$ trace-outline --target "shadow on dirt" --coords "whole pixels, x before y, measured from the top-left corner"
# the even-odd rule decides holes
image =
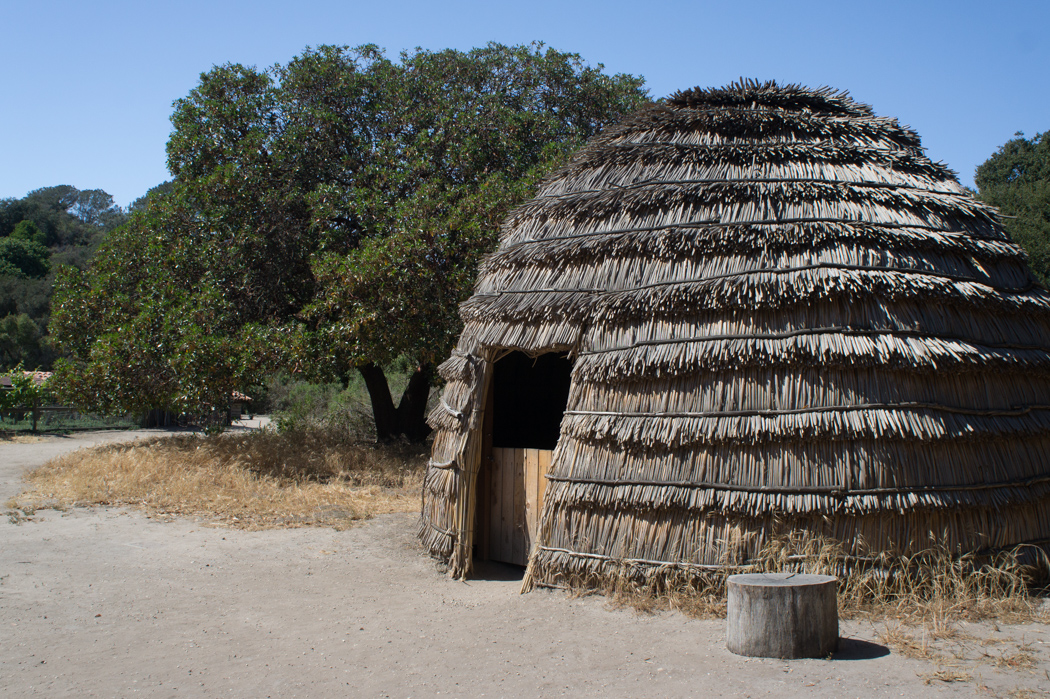
[[[871,642],[853,638],[840,638],[836,652],[831,657],[832,660],[867,660],[884,657],[890,654],[890,650],[885,646]]]
[[[525,567],[491,561],[479,561],[475,560],[472,573],[469,579],[491,581],[520,581],[524,578]]]

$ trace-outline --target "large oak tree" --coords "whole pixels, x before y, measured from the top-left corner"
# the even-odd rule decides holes
[[[265,71],[228,63],[202,75],[198,86],[176,104],[167,155],[173,182],[133,213],[132,220],[100,249],[96,264],[85,274],[69,273],[62,282],[55,315],[60,337],[73,358],[59,372],[72,398],[111,409],[138,409],[148,404],[199,413],[220,402],[232,387],[244,388],[266,371],[286,366],[318,379],[362,373],[371,396],[378,437],[425,438],[424,409],[436,363],[448,354],[460,328],[456,306],[470,294],[480,256],[495,246],[499,223],[510,208],[529,196],[541,178],[599,130],[647,101],[641,79],[585,65],[579,56],[534,46],[491,45],[468,52],[415,50],[390,61],[378,47],[320,47]],[[396,407],[383,368],[400,356],[417,367]]]

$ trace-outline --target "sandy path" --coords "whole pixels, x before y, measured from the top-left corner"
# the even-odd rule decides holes
[[[308,529],[247,532],[210,527],[185,519],[164,522],[116,509],[38,512],[29,523],[0,519],[0,696],[212,697],[641,696],[775,696],[852,697],[972,695],[980,683],[995,697],[1019,687],[1050,689],[1050,635],[1042,625],[995,630],[982,625],[963,629],[979,638],[1006,637],[1029,642],[1038,663],[1033,670],[1000,670],[987,663],[965,665],[974,681],[923,683],[939,666],[886,653],[868,624],[842,623],[843,651],[833,660],[778,661],[739,658],[724,650],[722,621],[693,621],[672,613],[650,616],[609,609],[600,598],[570,599],[555,591],[518,595],[514,568],[490,567],[484,579],[459,584],[440,575],[415,546],[413,515],[384,516],[347,531]],[[0,483],[9,488],[7,473],[39,463],[66,446],[44,443],[29,445],[0,444]]]

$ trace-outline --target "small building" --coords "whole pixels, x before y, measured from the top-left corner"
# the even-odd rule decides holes
[[[959,554],[1050,542],[1050,295],[1031,274],[1024,251],[1003,232],[996,210],[974,199],[945,165],[928,160],[916,132],[831,89],[742,82],[725,88],[687,90],[643,109],[595,138],[505,221],[497,250],[483,262],[474,295],[460,307],[465,326],[454,355],[439,368],[448,385],[430,421],[436,432],[425,482],[419,538],[454,576],[468,576],[475,556],[529,565],[529,578],[544,584],[600,577],[627,566],[655,577],[668,570],[704,571],[747,562],[772,538],[787,534],[836,538],[853,560],[883,553],[906,555],[938,545]]]
[[[36,386],[44,386],[50,379],[53,372],[37,371],[22,371],[23,375],[31,378]],[[12,389],[12,384],[10,374],[0,374],[0,389]]]
[[[229,419],[232,421],[241,419],[246,407],[250,407],[249,405],[252,401],[251,397],[239,391],[234,390],[231,394],[229,414]]]

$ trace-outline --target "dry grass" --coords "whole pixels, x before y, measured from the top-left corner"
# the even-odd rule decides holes
[[[933,646],[934,642],[949,634],[929,634],[924,626],[917,634],[896,622],[888,625],[877,635],[877,640],[898,655],[914,659],[927,660],[935,660],[942,657]]]
[[[986,695],[998,699],[1043,699],[1050,697],[1050,693],[1038,688],[1022,687],[1017,687],[1001,692],[997,692],[986,686],[979,685],[977,689],[982,695]]]
[[[934,672],[920,675],[923,680],[924,684],[929,685],[936,681],[945,683],[964,682],[968,682],[973,680],[973,675],[963,670],[948,667],[950,668],[941,668]]]
[[[596,592],[603,594],[613,608],[631,608],[641,613],[651,614],[660,611],[677,611],[693,618],[707,619],[726,617],[725,580],[720,576],[695,577],[671,573],[640,581],[622,571],[617,574],[603,577],[598,585],[588,580],[573,581],[568,587],[573,593],[578,595]]]
[[[1019,670],[1029,670],[1034,668],[1037,660],[1034,654],[1034,650],[1031,644],[1023,643],[1018,645],[1014,653],[1001,652],[998,656],[988,656],[991,660],[992,665],[1000,669]]]
[[[698,618],[718,618],[726,616],[725,583],[729,574],[740,572],[772,572],[791,571],[839,576],[838,605],[841,618],[886,620],[918,627],[933,640],[945,639],[955,632],[954,622],[992,620],[1013,625],[1035,621],[1050,622],[1047,608],[1040,606],[1043,589],[1032,589],[1033,576],[1046,578],[1046,560],[1038,570],[1020,564],[1021,549],[979,559],[973,556],[956,556],[940,548],[909,556],[882,555],[875,559],[851,562],[843,556],[843,547],[833,540],[809,538],[781,538],[766,546],[759,557],[740,567],[729,567],[723,572],[698,573],[681,569],[655,569],[622,565],[596,576],[569,581],[568,588],[579,595],[593,589],[607,596],[614,607],[631,607],[644,613],[672,609]]]
[[[245,529],[327,524],[341,529],[358,520],[382,513],[418,511],[426,457],[425,449],[406,445],[380,446],[353,443],[325,431],[277,433],[264,431],[201,437],[193,435],[167,437],[127,444],[99,446],[56,458],[26,476],[34,489],[13,499],[10,505],[24,511],[42,507],[82,505],[118,505],[144,508],[150,514],[195,515]]]
[[[834,540],[805,538],[801,539],[781,538],[768,545],[756,566],[763,571],[795,570],[808,573],[836,575],[840,578],[839,611],[845,618],[894,619],[912,625],[924,625],[939,633],[951,622],[994,619],[1004,623],[1025,623],[1041,617],[1040,600],[1032,586],[1033,579],[1045,579],[1047,568],[1045,557],[1040,558],[1038,568],[1021,564],[1028,550],[1022,547],[988,556],[956,555],[943,548],[934,548],[910,555],[883,554],[863,561],[851,561],[843,555],[844,548]]]
[[[1012,690],[1004,696],[1010,699],[1040,699],[1050,697],[1050,693],[1042,690],[1036,689],[1019,687]]]
[[[41,435],[30,435],[18,433],[11,431],[0,429],[0,443],[26,444],[31,443],[38,443],[48,438]]]

